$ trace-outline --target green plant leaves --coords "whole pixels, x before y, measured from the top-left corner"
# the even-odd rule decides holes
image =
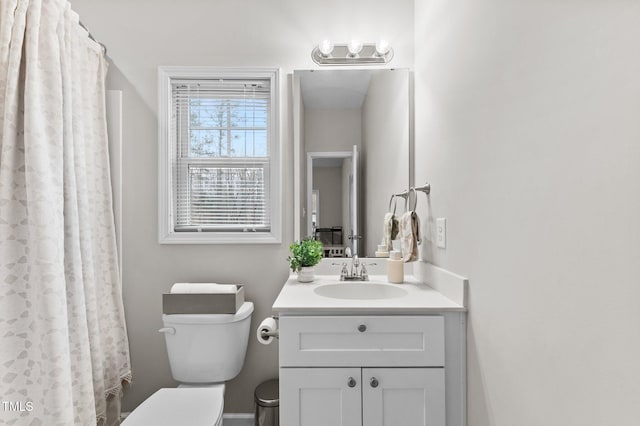
[[[309,267],[314,266],[319,263],[323,256],[323,246],[321,242],[309,237],[301,241],[297,241],[291,244],[289,247],[291,254],[287,259],[293,272],[298,272],[303,267]]]

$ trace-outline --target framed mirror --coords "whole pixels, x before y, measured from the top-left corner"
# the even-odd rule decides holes
[[[294,190],[294,239],[313,236],[324,243],[326,257],[343,257],[347,251],[362,257],[372,257],[382,238],[383,218],[388,209],[391,194],[406,190],[411,184],[411,89],[409,69],[352,69],[348,70],[295,70],[293,76]]]

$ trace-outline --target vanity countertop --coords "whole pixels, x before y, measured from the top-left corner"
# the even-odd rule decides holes
[[[344,314],[412,314],[422,314],[431,312],[454,311],[467,311],[465,306],[450,299],[429,285],[422,283],[412,276],[406,276],[403,284],[388,284],[386,275],[370,275],[370,282],[361,282],[355,281],[347,283],[352,286],[365,286],[372,285],[397,287],[404,290],[400,295],[381,299],[351,298],[347,299],[322,296],[316,293],[317,287],[343,284],[348,282],[338,280],[337,275],[317,275],[314,281],[310,283],[299,283],[295,275],[291,275],[284,285],[272,308],[275,313],[287,315]]]

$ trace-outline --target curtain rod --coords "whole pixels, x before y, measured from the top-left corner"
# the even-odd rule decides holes
[[[107,47],[102,43],[96,40],[93,36],[89,30],[83,23],[79,21],[79,25],[87,32],[89,38],[93,41],[97,43],[102,47],[104,51],[104,55],[106,56],[107,52]]]

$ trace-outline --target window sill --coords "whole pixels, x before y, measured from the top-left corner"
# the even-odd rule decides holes
[[[159,244],[208,244],[215,245],[219,244],[223,245],[238,244],[279,244],[282,242],[281,237],[272,232],[257,233],[249,232],[222,232],[218,233],[204,232],[170,232],[159,236]]]

